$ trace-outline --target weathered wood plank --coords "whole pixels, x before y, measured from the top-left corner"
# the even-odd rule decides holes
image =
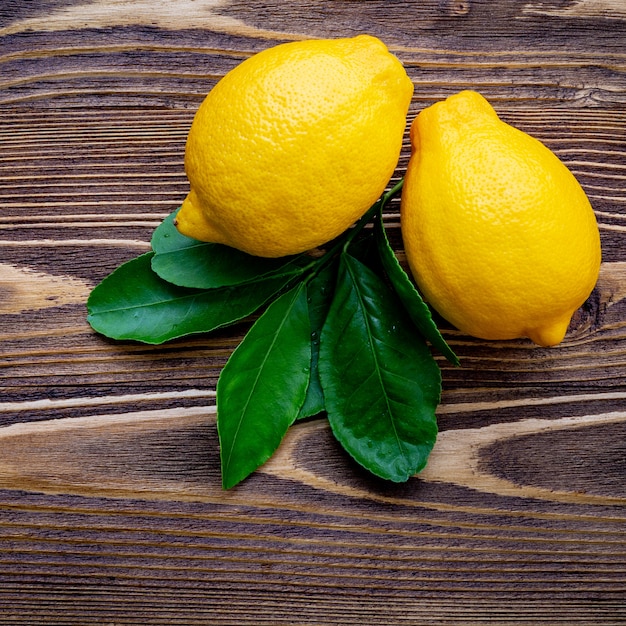
[[[177,624],[620,624],[626,620],[625,446],[626,402],[626,190],[626,11],[621,0],[528,1],[430,0],[417,2],[302,0],[287,3],[256,0],[121,0],[21,2],[5,0],[0,13],[0,624]],[[85,322],[85,298],[93,286],[120,263],[148,249],[151,231],[183,198],[188,187],[183,170],[184,141],[195,110],[214,82],[241,60],[274,43],[306,37],[348,36],[365,31],[382,37],[404,63],[416,86],[409,119],[425,106],[463,88],[476,88],[488,97],[505,120],[543,140],[573,170],[590,197],[599,222],[603,248],[602,275],[593,296],[576,315],[565,342],[556,349],[539,349],[524,341],[484,342],[463,335],[443,323],[444,334],[463,360],[459,369],[440,359],[445,391],[438,415],[441,434],[426,471],[402,486],[372,480],[342,453],[324,422],[312,420],[292,429],[274,459],[230,493],[220,489],[214,389],[220,370],[250,323],[157,347],[112,342],[94,334]],[[392,243],[403,262],[397,201],[384,217]],[[410,149],[406,140],[396,175],[404,173]]]

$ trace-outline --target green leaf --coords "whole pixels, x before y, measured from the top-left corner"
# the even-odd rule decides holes
[[[198,241],[180,234],[174,225],[175,212],[167,217],[154,231],[151,242],[155,255],[152,261],[152,270],[164,280],[179,286],[192,288],[207,289],[230,286],[253,281],[273,275],[296,273],[303,264],[312,260],[305,255],[271,259],[252,256],[228,246]]]
[[[311,329],[311,356],[310,379],[305,400],[299,412],[298,419],[316,415],[325,410],[325,406],[323,392],[319,378],[318,366],[320,339],[322,329],[333,298],[337,267],[337,263],[331,263],[310,281],[307,287],[307,296]]]
[[[92,290],[87,303],[89,314],[87,318],[94,330],[114,339],[129,339],[151,344],[158,344],[171,339],[194,333],[207,332],[242,319],[254,312],[287,284],[289,277],[269,279],[250,285],[207,290],[189,289],[173,285],[159,278],[151,269],[152,252],[140,256],[120,266]]]
[[[321,339],[319,370],[329,420],[334,435],[355,460],[377,476],[397,482],[404,481],[424,467],[436,439],[437,429],[435,410],[440,399],[441,383],[440,371],[423,339],[419,336],[394,292],[373,272],[356,259],[344,253],[341,259],[335,296],[326,320]]]
[[[399,263],[388,241],[383,224],[382,212],[380,212],[376,220],[375,229],[377,246],[384,269],[396,292],[413,322],[423,336],[449,361],[456,366],[460,365],[459,359],[446,342],[432,318],[430,310]]]
[[[301,282],[294,288],[276,299],[257,320],[230,358],[221,373],[217,387],[217,420],[220,445],[223,488],[227,489],[237,484],[267,460],[279,445],[287,429],[294,421],[304,400],[308,384],[311,355],[310,326],[305,282]]]

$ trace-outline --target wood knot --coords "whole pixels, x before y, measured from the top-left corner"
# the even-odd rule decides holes
[[[447,5],[447,12],[452,16],[460,16],[467,15],[470,11],[470,0],[448,0]]]

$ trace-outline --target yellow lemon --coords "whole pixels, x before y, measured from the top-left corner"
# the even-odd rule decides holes
[[[185,167],[191,188],[175,220],[180,233],[200,240],[226,244],[256,256],[275,257],[303,252],[335,238],[356,221],[382,194],[395,168],[399,157],[413,85],[400,62],[378,38],[362,34],[353,38],[291,42],[270,48],[244,61],[221,79],[204,100],[193,121],[186,144]]]
[[[412,155],[408,164],[401,205],[401,226],[408,262],[418,285],[434,308],[461,331],[483,339],[507,339],[527,337],[540,346],[552,346],[562,341],[573,314],[589,296],[597,280],[601,258],[599,231],[591,204],[576,179],[556,155],[536,139],[500,120],[491,105],[478,93],[466,90],[421,111],[411,126]]]

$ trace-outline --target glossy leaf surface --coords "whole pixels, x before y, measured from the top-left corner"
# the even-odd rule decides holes
[[[277,259],[270,259],[252,256],[225,245],[203,242],[187,237],[179,233],[174,224],[175,213],[171,213],[153,233],[151,244],[155,255],[152,261],[152,268],[162,279],[176,285],[191,288],[208,289],[235,285],[260,279],[264,276],[295,273],[302,264],[310,261],[310,257],[285,257]]]
[[[234,352],[223,369],[217,385],[217,408],[223,487],[227,489],[241,481],[269,458],[279,445],[288,428],[295,420],[303,403],[308,385],[311,354],[310,327],[306,285],[302,283],[275,300],[258,319]]]
[[[93,289],[88,300],[88,321],[95,330],[113,339],[127,339],[155,344],[193,333],[207,332],[242,319],[254,312],[285,286],[289,279],[284,277],[259,282],[245,286],[206,290],[189,289],[173,285],[161,279],[151,269],[152,253],[146,253],[122,265]]]
[[[325,407],[323,392],[319,378],[318,365],[319,360],[320,338],[322,329],[333,298],[336,279],[337,264],[333,263],[320,272],[307,286],[307,296],[311,329],[311,363],[309,384],[305,400],[297,418],[299,419],[316,415],[324,411]]]
[[[397,482],[404,481],[424,467],[435,441],[437,432],[435,410],[440,398],[441,382],[440,372],[427,346],[415,332],[413,325],[394,292],[373,272],[353,257],[342,254],[336,290],[322,333],[320,352],[319,370],[328,416],[334,435],[354,459],[377,476]]]
[[[444,339],[432,318],[430,310],[404,270],[399,263],[388,241],[383,224],[381,212],[376,219],[376,242],[383,267],[397,294],[413,322],[425,339],[452,363],[457,366],[460,364],[457,356],[452,350]]]

